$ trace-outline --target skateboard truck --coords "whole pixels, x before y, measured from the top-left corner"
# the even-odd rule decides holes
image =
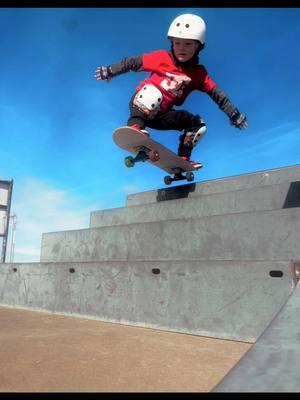
[[[180,172],[176,172],[174,175],[174,177],[169,176],[169,175],[164,177],[164,182],[166,185],[170,185],[172,182],[182,180],[188,180],[186,181],[191,182],[194,180],[194,176],[193,172],[189,171],[184,175],[181,170]]]
[[[130,167],[134,167],[135,163],[140,162],[144,162],[148,160],[155,162],[159,160],[160,159],[158,151],[154,150],[150,150],[144,147],[140,148],[136,156],[135,157],[129,156],[124,159],[125,165],[130,168]],[[175,181],[186,180],[190,182],[194,180],[194,176],[193,172],[189,171],[184,175],[182,172],[184,172],[179,168],[175,168],[174,171],[174,177],[169,176],[165,176],[164,178],[164,182],[166,185],[170,185],[171,183]]]
[[[129,156],[124,159],[125,165],[128,167],[132,167],[134,166],[136,162],[144,162],[148,160],[155,162],[159,160],[160,159],[159,154],[157,150],[150,150],[144,147],[142,147],[138,152],[136,156],[135,157]]]

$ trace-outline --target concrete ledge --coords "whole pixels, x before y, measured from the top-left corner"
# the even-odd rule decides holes
[[[291,182],[285,182],[280,184],[264,186],[255,188],[218,193],[191,198],[160,202],[156,203],[98,211],[92,212],[90,216],[90,228],[136,223],[140,223],[167,220],[172,219],[181,219],[197,218],[206,216],[221,215],[232,213],[236,213],[256,211],[282,209],[286,206],[290,191],[291,186]],[[300,205],[300,195],[299,197],[299,207]]]
[[[159,262],[114,262],[92,263],[54,263],[0,264],[0,305],[21,308],[40,310],[113,322],[210,337],[249,342],[254,342],[265,329],[291,294],[295,285],[291,262],[285,261],[215,261],[171,262],[161,261]]]
[[[238,260],[242,259],[255,260],[265,260],[300,259],[300,217],[299,208],[291,208],[283,210],[267,211],[260,211],[190,219],[186,220],[182,219],[107,227],[42,234],[41,262],[48,262],[126,260],[191,260],[195,259],[208,260]]]
[[[190,184],[139,193],[128,195],[126,205],[128,206],[154,203],[166,200],[186,198],[192,198],[205,195],[230,191],[249,189],[259,186],[278,184],[286,182],[300,181],[300,165],[291,166],[275,169],[261,171],[254,173],[244,174],[236,176],[222,178]]]

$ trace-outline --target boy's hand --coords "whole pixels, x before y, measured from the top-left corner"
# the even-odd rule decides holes
[[[232,114],[230,117],[230,123],[236,127],[240,129],[244,129],[248,127],[248,124],[246,120],[246,117],[236,109]]]
[[[102,67],[97,67],[96,71],[94,72],[96,73],[95,76],[96,80],[105,80],[108,84],[112,77],[112,76],[111,72],[110,67],[100,66]]]

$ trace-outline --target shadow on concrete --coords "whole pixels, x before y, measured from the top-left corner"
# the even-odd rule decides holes
[[[157,192],[157,198],[156,198],[158,202],[162,201],[179,199],[186,198],[188,197],[190,192],[194,192],[196,187],[195,183],[192,184],[182,185],[170,188],[163,189],[159,189]]]
[[[289,189],[284,203],[283,208],[287,208],[300,207],[300,181],[296,181],[291,183]]]

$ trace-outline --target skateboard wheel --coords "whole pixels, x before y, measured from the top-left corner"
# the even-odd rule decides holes
[[[187,172],[186,175],[187,182],[188,180],[190,182],[194,180],[194,174],[192,172]]]
[[[159,154],[158,151],[154,150],[152,150],[148,153],[149,159],[153,162],[154,162],[158,161],[160,157],[159,158]]]
[[[126,167],[133,167],[135,163],[133,157],[129,156],[130,157],[126,157],[124,160],[124,164],[125,162]]]
[[[172,180],[171,176],[165,176],[164,178],[164,182],[166,185],[170,185],[172,182]]]

